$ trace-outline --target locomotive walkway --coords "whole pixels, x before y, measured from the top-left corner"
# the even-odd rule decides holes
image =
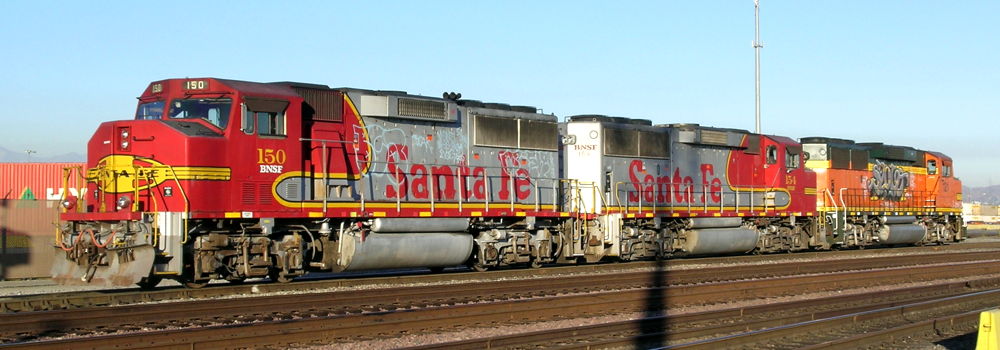
[[[869,307],[887,307],[885,303],[911,303],[980,290],[1000,285],[1000,275],[997,251],[956,251],[927,254],[886,256],[851,259],[826,252],[822,260],[799,261],[802,254],[772,256],[780,262],[754,265],[745,264],[672,270],[668,268],[675,260],[657,264],[646,271],[620,271],[624,264],[585,266],[589,269],[618,268],[604,273],[574,271],[571,275],[552,273],[557,269],[497,271],[499,275],[524,272],[550,275],[530,279],[498,280],[482,283],[483,274],[452,274],[443,276],[477,276],[481,281],[417,286],[390,285],[380,289],[364,289],[306,294],[198,300],[194,301],[20,312],[0,315],[0,339],[7,343],[0,348],[115,348],[148,347],[219,348],[271,344],[278,346],[392,337],[407,334],[483,326],[630,312],[658,311],[693,305],[702,305],[877,286],[965,278],[969,280],[904,290],[873,297]],[[665,326],[688,325],[695,321],[671,316],[654,316],[638,321],[651,344],[682,339],[679,330]],[[795,315],[794,306],[783,309],[775,304],[768,307],[746,308],[724,314],[702,314],[701,321],[724,319],[722,315],[751,315],[767,312]],[[798,309],[811,308],[814,313],[809,319],[829,317],[815,311],[817,305],[829,305],[835,312],[848,313],[851,309],[834,299],[798,304]],[[764,318],[772,325],[802,322],[802,315]],[[438,278],[442,275],[394,277],[399,280],[427,278]],[[735,329],[760,329],[761,324],[745,324]],[[720,333],[703,329],[692,334],[711,335]],[[728,258],[713,258],[718,264]],[[869,297],[854,297],[854,303]],[[688,260],[705,264],[706,259]],[[657,338],[657,332],[671,336]],[[581,330],[563,331],[567,333],[585,332]],[[647,330],[659,324],[660,330]]]

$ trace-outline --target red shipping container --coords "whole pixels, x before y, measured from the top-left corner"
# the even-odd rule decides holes
[[[79,167],[85,172],[85,163],[0,163],[0,199],[25,199],[48,200],[60,200],[63,195],[63,169],[70,167],[74,168]],[[79,196],[81,188],[85,188],[85,182],[79,173],[75,170],[69,178],[70,195]]]

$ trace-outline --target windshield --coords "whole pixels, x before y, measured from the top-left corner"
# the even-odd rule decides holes
[[[163,110],[165,105],[165,101],[155,101],[153,102],[143,103],[139,105],[135,117],[136,120],[161,119],[163,114]]]
[[[172,101],[169,112],[170,119],[202,119],[216,126],[221,129],[225,129],[228,122],[232,99],[224,98],[226,99],[181,99]]]

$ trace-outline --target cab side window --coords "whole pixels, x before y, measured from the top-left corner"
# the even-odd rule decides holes
[[[766,149],[766,163],[769,164],[775,164],[777,163],[778,153],[777,147],[774,145],[769,145]]]
[[[242,131],[249,135],[256,133],[261,136],[273,136],[282,137],[287,135],[285,110],[288,105],[288,101],[280,100],[251,98],[247,97],[245,101],[242,119]]]
[[[242,121],[241,125],[242,125],[241,129],[245,134],[250,135],[255,134],[255,121],[254,114],[245,107],[244,107],[242,115]]]
[[[937,174],[937,167],[936,160],[928,160],[927,163],[927,171],[928,175],[933,175]]]
[[[264,136],[286,136],[285,130],[284,113],[264,112],[254,112],[257,122],[258,134]]]
[[[795,169],[799,167],[800,163],[800,151],[795,149],[789,148],[786,147],[785,152],[785,164],[786,168],[791,169]]]

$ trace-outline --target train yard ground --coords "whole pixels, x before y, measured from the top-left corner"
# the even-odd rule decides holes
[[[683,259],[625,264],[609,264],[435,274],[410,272],[277,283],[218,284],[201,289],[165,288],[147,292],[138,289],[40,292],[50,287],[41,281],[4,282],[5,297],[0,298],[0,348],[121,348],[144,347],[179,348],[344,348],[371,349],[416,346],[423,349],[536,348],[784,348],[856,348],[866,346],[945,348],[950,342],[968,346],[968,333],[975,331],[979,310],[1000,307],[1000,241],[991,237],[945,246]]]

